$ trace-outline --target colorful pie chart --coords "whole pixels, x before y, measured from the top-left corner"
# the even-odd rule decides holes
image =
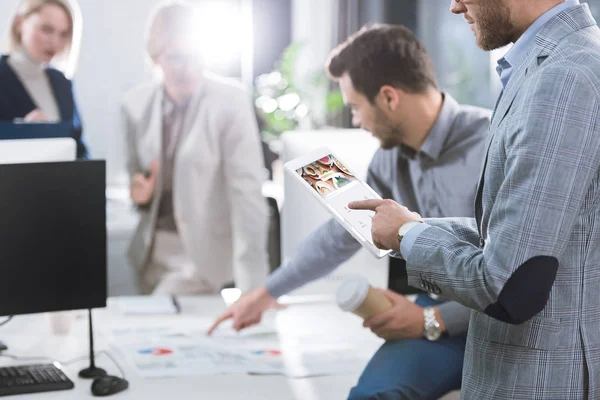
[[[156,347],[158,348],[151,348],[139,350],[139,354],[148,355],[152,355],[159,356],[172,354],[173,353],[172,349]]]
[[[275,356],[279,356],[281,355],[281,351],[277,350],[256,350],[251,352],[253,353],[251,354],[262,356],[262,355]]]

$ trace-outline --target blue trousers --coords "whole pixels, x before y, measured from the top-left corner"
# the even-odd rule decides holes
[[[448,392],[460,389],[466,338],[465,334],[457,337],[442,336],[439,340],[432,342],[425,339],[416,339],[392,341],[388,341],[381,346],[366,366],[357,384],[350,392],[348,400],[437,400]],[[423,307],[436,305],[440,303],[425,295],[420,295],[415,302]]]

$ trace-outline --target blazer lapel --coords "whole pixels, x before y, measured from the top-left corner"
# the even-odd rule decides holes
[[[199,114],[198,110],[201,102],[205,94],[206,90],[203,82],[200,87],[192,96],[189,101],[182,126],[182,130],[179,137],[176,149],[176,154],[179,150],[183,142],[190,132],[195,122],[197,121]]]
[[[67,85],[64,84],[64,82],[60,82],[56,73],[57,72],[53,73],[49,70],[45,70],[46,74],[48,78],[54,97],[58,106],[59,111],[60,115],[62,121],[72,120],[74,112],[74,104],[72,100],[72,95],[69,91]]]
[[[158,176],[156,180],[156,190],[154,194],[154,200],[150,209],[151,222],[151,226],[154,226],[160,200],[162,194],[163,180],[163,171],[162,166],[164,161],[162,153],[163,109],[162,103],[163,103],[164,90],[162,85],[157,85],[155,94],[150,107],[150,114],[145,114],[149,119],[147,127],[143,137],[143,141],[140,145],[140,150],[141,154],[153,154],[152,159],[148,160],[148,165],[142,165],[142,168],[149,168],[152,161],[158,161]]]
[[[516,96],[522,87],[522,82],[527,77],[529,68],[533,60],[537,58],[537,53],[540,51],[534,45],[530,50],[525,58],[512,75],[506,87],[503,91],[503,96],[499,99],[498,104],[491,122],[491,133],[493,134],[497,128],[506,116],[511,107]]]
[[[7,91],[11,94],[13,101],[14,112],[17,117],[21,118],[37,107],[22,83],[8,63],[8,56],[2,56],[0,59],[0,75],[8,77],[5,83]]]
[[[163,157],[162,144],[163,140],[162,136],[163,130],[163,106],[164,90],[162,85],[157,87],[156,95],[152,104],[152,108],[150,116],[150,120],[145,137],[146,144],[145,145],[151,152],[151,154],[155,154],[159,163],[159,171],[157,179],[156,197],[160,198],[163,179],[163,170],[160,166],[164,163]]]
[[[475,201],[475,217],[480,237],[483,239],[483,233],[481,228],[483,212],[482,196],[484,184],[484,180],[488,159],[489,151],[496,132],[500,124],[510,109],[513,103],[515,98],[522,86],[522,82],[527,76],[529,67],[532,61],[536,59],[538,50],[534,46],[528,54],[525,59],[512,75],[506,87],[501,93],[496,103],[496,106],[493,112],[489,131],[487,137],[485,148],[485,159],[479,180]]]

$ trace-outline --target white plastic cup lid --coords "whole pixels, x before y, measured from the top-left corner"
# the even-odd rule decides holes
[[[359,276],[355,276],[346,279],[339,287],[336,294],[336,300],[340,309],[351,312],[357,309],[364,301],[367,295],[370,286],[368,282],[365,278]]]

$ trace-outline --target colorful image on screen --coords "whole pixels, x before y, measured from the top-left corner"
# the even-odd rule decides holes
[[[348,169],[338,160],[331,154],[296,170],[296,172],[320,194],[325,198],[352,182],[357,180]]]

